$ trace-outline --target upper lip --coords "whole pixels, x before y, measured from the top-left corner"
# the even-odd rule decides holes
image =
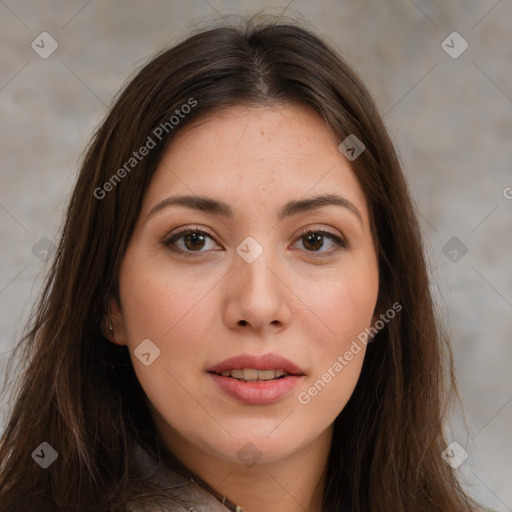
[[[248,368],[253,369],[260,370],[281,369],[291,374],[300,375],[304,375],[303,371],[298,365],[279,355],[274,353],[270,353],[262,355],[243,354],[229,358],[207,369],[207,372],[212,373],[220,373],[227,370]]]

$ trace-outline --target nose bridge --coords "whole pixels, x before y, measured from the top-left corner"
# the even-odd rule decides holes
[[[268,295],[268,297],[278,292],[274,274],[269,270],[276,266],[276,255],[275,250],[269,242],[270,236],[265,239],[264,245],[259,243],[254,237],[247,237],[237,248],[237,257],[235,260],[233,271],[240,274],[242,278],[242,287],[246,293],[262,298]]]
[[[230,323],[237,323],[242,320],[250,324],[255,328],[260,328],[275,322],[286,323],[290,317],[287,304],[286,287],[278,276],[280,272],[279,267],[279,257],[275,248],[271,243],[271,236],[259,236],[261,244],[253,237],[248,237],[241,242],[237,248],[233,260],[226,299]]]

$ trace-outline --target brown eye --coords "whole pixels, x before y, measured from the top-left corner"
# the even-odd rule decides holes
[[[187,228],[177,232],[173,233],[162,242],[164,246],[173,252],[180,253],[187,256],[192,253],[196,253],[200,254],[208,251],[206,250],[201,250],[208,246],[208,240],[213,241],[213,238],[205,232],[200,230]]]
[[[184,244],[187,249],[194,250],[203,248],[205,244],[205,238],[203,234],[197,233],[189,233],[191,234],[182,235],[184,242]]]
[[[346,248],[347,244],[339,237],[329,232],[320,230],[310,230],[300,235],[299,240],[302,240],[303,246],[308,252],[329,253],[335,252],[340,248]],[[325,248],[327,246],[327,250],[320,250]],[[334,246],[334,250],[328,250],[333,248]]]
[[[316,251],[322,248],[324,243],[323,239],[324,238],[316,233],[309,233],[311,234],[303,235],[304,245],[308,250],[311,250]]]

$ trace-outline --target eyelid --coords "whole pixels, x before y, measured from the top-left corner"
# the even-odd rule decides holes
[[[208,230],[201,226],[197,225],[188,225],[179,227],[166,234],[160,241],[163,245],[172,250],[171,248],[172,246],[171,242],[175,239],[179,239],[183,235],[193,232],[198,232],[208,236],[210,238],[217,243],[215,236],[211,234]],[[193,254],[193,252],[189,252],[189,254]],[[181,251],[177,250],[177,252],[183,252]]]
[[[344,236],[340,232],[332,230],[333,229],[323,225],[312,225],[301,229],[296,237],[299,237],[310,232],[328,233],[342,240],[346,243]]]
[[[214,239],[215,237],[205,228],[199,225],[186,225],[174,229],[163,237],[163,241],[183,233],[192,232],[201,232],[207,234]]]

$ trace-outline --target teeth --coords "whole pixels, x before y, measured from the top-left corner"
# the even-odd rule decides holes
[[[245,380],[254,380],[258,379],[260,371],[253,369],[244,369],[243,372],[243,376]]]
[[[244,377],[244,370],[232,370],[230,373],[232,377],[240,379]]]
[[[275,370],[270,369],[272,370],[261,370],[254,372],[256,373],[256,377],[261,380],[268,380],[272,379],[276,377]],[[247,374],[247,370],[244,370],[244,376],[247,381],[248,379]]]
[[[236,379],[243,379],[246,381],[251,381],[260,380],[265,381],[274,379],[282,376],[287,375],[287,372],[281,369],[260,370],[248,368],[243,369],[236,369],[228,370],[221,372],[221,375],[227,377],[232,377]]]

